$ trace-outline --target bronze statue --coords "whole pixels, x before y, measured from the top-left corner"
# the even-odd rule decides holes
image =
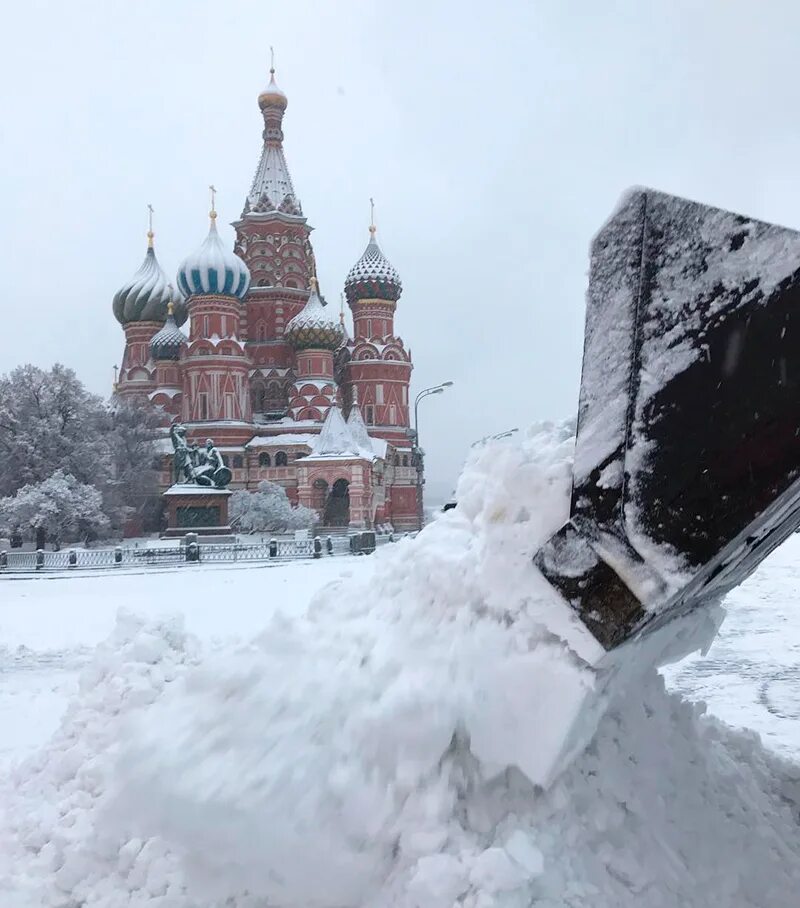
[[[186,438],[187,432],[185,427],[174,422],[170,428],[170,437],[174,452],[174,482],[179,483],[194,484],[208,487],[223,488],[227,486],[232,476],[230,469],[226,466],[221,455],[211,439],[207,439],[205,449],[201,451],[197,445],[190,445]]]

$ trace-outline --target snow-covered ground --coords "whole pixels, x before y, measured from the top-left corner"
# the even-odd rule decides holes
[[[367,557],[262,567],[0,581],[0,773],[0,904],[21,908],[403,908],[717,908],[796,908],[800,881],[800,766],[783,758],[800,751],[795,655],[800,641],[800,537],[793,537],[728,602],[729,614],[711,650],[666,670],[673,695],[647,664],[613,695],[592,741],[546,790],[533,784],[551,745],[548,736],[577,690],[593,684],[586,637],[532,566],[531,554],[563,518],[568,498],[571,444],[567,428],[551,426],[475,452],[459,485],[459,505],[420,535]],[[758,730],[772,749],[703,715],[692,700],[703,699],[726,722]],[[184,614],[186,624],[157,617],[172,610]]]
[[[366,574],[375,562],[366,557],[283,564],[273,567],[215,568],[118,576],[107,572],[62,578],[34,577],[2,581],[0,597],[0,771],[44,743],[56,727],[70,698],[76,693],[79,670],[87,663],[94,647],[112,633],[118,607],[155,618],[175,612],[185,614],[187,630],[208,642],[252,637],[262,629],[276,608],[301,613],[319,588],[336,577]],[[784,755],[800,758],[800,534],[796,534],[768,559],[752,577],[726,599],[727,618],[707,656],[694,655],[664,670],[670,687],[692,699],[705,701],[710,712],[731,725],[757,731],[766,744]]]
[[[0,771],[43,744],[57,727],[68,701],[77,693],[78,676],[97,645],[112,633],[119,608],[150,618],[179,613],[185,616],[187,630],[205,642],[248,638],[259,632],[277,609],[298,613],[304,610],[314,592],[334,578],[370,571],[372,562],[365,556],[283,564],[235,567],[205,566],[174,571],[152,570],[118,576],[106,571],[66,577],[31,576],[4,577],[0,582]]]

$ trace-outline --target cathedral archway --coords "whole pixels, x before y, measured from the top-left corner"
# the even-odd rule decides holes
[[[317,478],[312,485],[312,493],[311,506],[318,514],[323,515],[325,511],[327,503],[329,489],[327,481],[323,478]]]
[[[348,480],[341,478],[335,481],[332,486],[326,502],[324,520],[325,526],[336,527],[348,527],[350,520],[350,507],[349,484]]]

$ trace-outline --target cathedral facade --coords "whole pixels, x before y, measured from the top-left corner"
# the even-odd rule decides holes
[[[283,150],[283,121],[288,101],[271,72],[270,84],[257,98],[264,125],[261,157],[241,215],[233,224],[236,234],[234,250],[227,249],[218,234],[212,194],[209,231],[202,245],[182,262],[173,285],[157,261],[151,229],[144,264],[114,297],[113,310],[125,333],[124,353],[114,393],[121,399],[147,397],[170,420],[180,420],[196,444],[212,436],[233,473],[231,488],[254,489],[265,479],[282,485],[292,501],[316,509],[322,525],[361,527],[392,525],[396,530],[417,529],[422,511],[422,469],[409,431],[411,356],[395,329],[394,318],[402,287],[400,276],[381,251],[371,224],[368,246],[347,275],[343,288],[352,317],[352,331],[347,328],[344,310],[337,314],[319,293],[309,226],[294,189]],[[165,454],[162,483],[165,489],[171,482],[171,467]]]

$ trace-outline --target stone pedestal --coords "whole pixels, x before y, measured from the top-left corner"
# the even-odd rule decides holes
[[[168,525],[163,537],[172,538],[181,537],[191,532],[203,536],[226,536],[231,534],[231,528],[228,522],[228,503],[232,493],[228,490],[189,484],[175,484],[163,493],[166,504]]]

